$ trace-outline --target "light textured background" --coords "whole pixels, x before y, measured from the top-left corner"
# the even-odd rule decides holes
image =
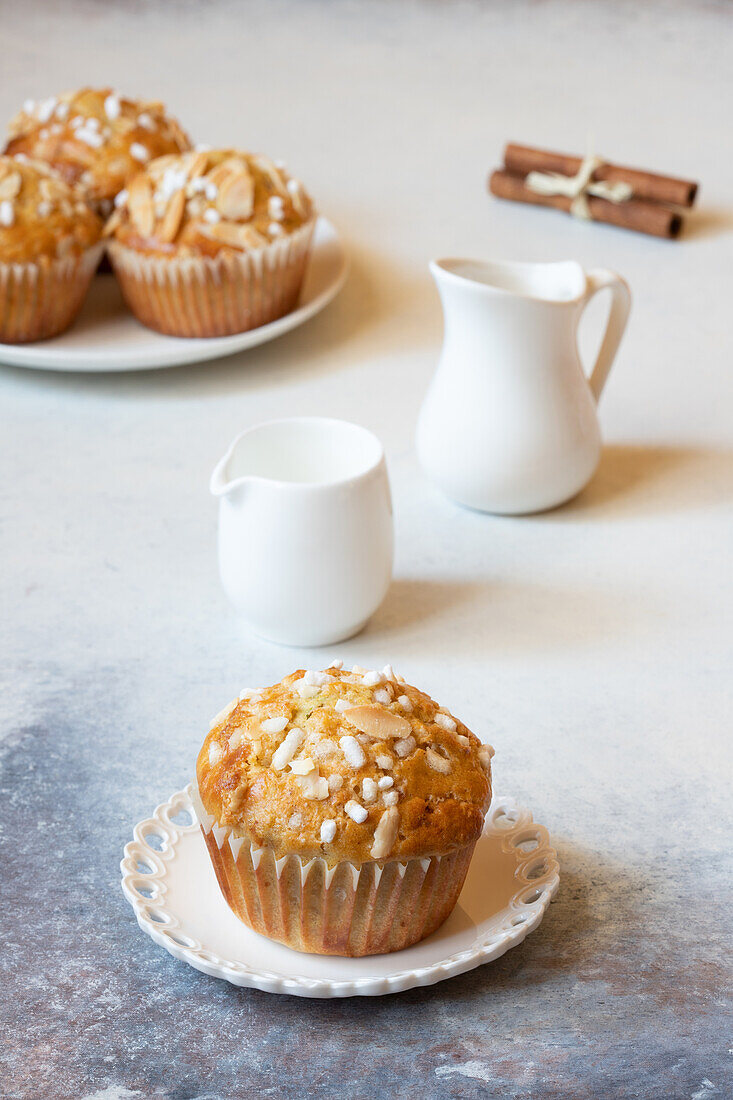
[[[53,376],[0,367],[0,446],[2,450],[2,848],[3,1096],[180,1100],[259,1096],[614,1097],[711,1099],[731,1095],[726,968],[729,946],[731,578],[731,90],[733,16],[725,3],[161,3],[2,4],[1,117],[25,99],[90,81],[165,99],[196,139],[258,148],[286,158],[348,240],[354,271],[339,301],[306,327],[260,350],[199,367],[120,377]],[[370,665],[391,661],[496,745],[495,784],[529,805],[558,841],[563,871],[561,891],[540,931],[500,962],[435,988],[371,1002],[313,1003],[233,989],[177,963],[140,934],[118,888],[117,862],[134,823],[188,779],[208,718],[245,683],[273,682],[296,666],[320,665],[335,655]],[[572,505],[547,515],[514,521],[471,514],[448,503],[420,477],[413,452],[414,420],[440,346],[441,317],[425,263],[437,254],[577,260],[622,271],[635,292],[633,319],[601,406],[607,448],[596,480]],[[207,494],[207,475],[232,435],[260,418],[314,412],[353,419],[378,432],[387,447],[397,516],[396,578],[389,599],[362,636],[334,651],[293,652],[254,640],[238,630],[221,595],[215,569],[215,505]],[[490,199],[483,186],[507,139],[582,152],[589,140],[612,159],[702,179],[700,215],[686,240],[669,244]],[[586,349],[603,314],[588,317]]]

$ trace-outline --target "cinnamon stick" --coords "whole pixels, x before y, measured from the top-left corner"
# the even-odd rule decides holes
[[[682,216],[675,211],[656,203],[635,198],[619,203],[614,203],[595,196],[587,196],[588,207],[592,220],[664,238],[677,238],[682,226]],[[550,207],[570,213],[573,200],[567,196],[538,194],[526,187],[523,177],[503,170],[492,172],[489,182],[489,189],[496,197]]]
[[[627,183],[632,187],[634,198],[687,207],[691,207],[695,201],[698,186],[696,182],[611,164],[605,163],[593,173],[592,180]],[[530,171],[555,172],[574,177],[581,165],[582,158],[575,156],[510,143],[506,147],[504,157],[505,170],[525,177]]]

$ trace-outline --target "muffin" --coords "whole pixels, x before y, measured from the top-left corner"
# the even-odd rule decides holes
[[[95,89],[86,88],[37,102],[29,100],[9,124],[10,137],[5,152],[14,155],[20,154],[51,164],[68,183],[81,185],[99,214],[106,218],[112,211],[112,201],[130,177],[138,173],[147,162],[162,155],[183,152],[192,146],[177,121],[166,114],[163,104],[156,101],[137,101],[125,98],[109,88]]]
[[[491,797],[491,749],[427,695],[402,681],[388,665],[381,673],[356,667],[349,673],[335,665],[323,672],[297,671],[272,687],[245,691],[215,719],[198,756],[196,810],[221,891],[236,916],[253,930],[299,951],[329,955],[360,956],[399,950],[428,936],[448,917],[458,899]]]
[[[18,343],[44,339],[60,333],[69,326],[80,309],[103,250],[101,239],[103,224],[79,190],[69,185],[44,163],[0,155],[0,343]]]
[[[275,320],[295,308],[302,283],[315,219],[312,203],[301,184],[268,158],[229,150],[195,152],[159,158],[130,181],[104,231],[109,236],[108,253],[128,305],[143,324],[165,334],[184,337],[209,337],[235,334]]]

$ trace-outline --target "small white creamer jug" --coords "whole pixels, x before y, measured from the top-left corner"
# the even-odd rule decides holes
[[[392,577],[393,533],[391,498],[384,453],[378,438],[364,428],[343,421],[312,416],[269,421],[239,434],[212,473],[210,491],[219,498],[219,566],[223,587],[235,609],[257,634],[285,645],[316,646],[335,643],[358,632],[383,600]]]
[[[417,431],[417,452],[424,471],[448,496],[467,507],[498,514],[532,513],[559,505],[577,494],[591,478],[600,459],[601,439],[596,406],[626,326],[631,302],[628,286],[620,276],[602,269],[585,272],[578,263],[509,263],[446,259],[430,263],[444,309],[444,344],[439,364],[420,414]],[[613,294],[609,320],[597,360],[589,377],[583,371],[577,347],[577,329],[583,309],[592,295],[607,287]]]

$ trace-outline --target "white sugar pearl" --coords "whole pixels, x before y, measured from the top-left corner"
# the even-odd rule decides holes
[[[364,807],[354,800],[350,800],[345,804],[344,809],[348,816],[357,823],[362,823],[368,818],[368,812]]]
[[[286,716],[277,716],[263,720],[260,724],[260,728],[262,732],[276,734],[282,732],[287,726],[290,719]]]
[[[367,777],[363,780],[362,787],[362,793],[363,801],[367,804],[369,804],[376,800],[378,789],[377,785],[373,779]]]
[[[352,767],[357,768],[363,766],[366,760],[363,750],[354,736],[347,735],[340,738],[339,743],[347,760]]]
[[[322,822],[320,830],[320,840],[325,843],[330,843],[334,840],[336,832],[336,821],[329,819]]]
[[[132,157],[139,162],[144,163],[149,160],[150,154],[147,148],[139,142],[134,142],[130,144],[129,152]]]

